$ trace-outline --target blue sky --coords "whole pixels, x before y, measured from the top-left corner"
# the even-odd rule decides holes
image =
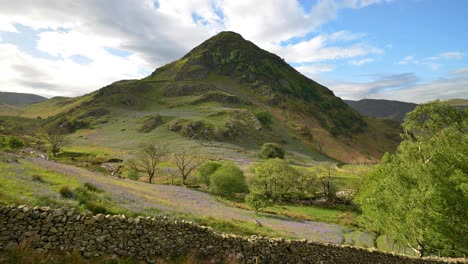
[[[11,1],[1,0],[0,16],[0,90],[34,93],[46,96],[77,96],[93,91],[117,80],[141,78],[150,73],[156,68],[181,57],[192,48],[211,36],[223,30],[236,31],[261,47],[277,54],[305,75],[325,85],[344,99],[378,98],[416,102],[424,102],[436,99],[463,98],[468,99],[468,37],[464,28],[468,23],[468,2],[463,0],[440,1],[432,0],[322,0],[318,1],[272,0],[259,1],[239,0],[157,0],[116,0],[111,7],[106,1],[80,0],[70,5],[67,1],[53,0],[34,1],[22,0]]]

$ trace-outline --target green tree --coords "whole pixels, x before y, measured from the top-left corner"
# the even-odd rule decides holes
[[[248,195],[246,195],[245,200],[246,203],[255,209],[256,213],[260,211],[268,205],[268,198],[264,189],[257,185],[253,185],[250,187],[250,191]]]
[[[277,199],[284,198],[287,193],[296,186],[296,181],[300,174],[296,169],[292,167],[284,160],[277,158],[273,159],[269,159],[261,163],[255,164],[252,169],[253,173],[255,174],[255,178],[253,184],[261,187],[269,198]]]
[[[266,143],[262,145],[260,152],[260,156],[265,159],[276,158],[284,159],[285,155],[285,151],[283,147],[281,145],[274,143]]]
[[[200,166],[197,170],[197,175],[196,173],[197,180],[201,183],[205,184],[206,186],[210,186],[210,178],[213,173],[220,167],[221,167],[222,163],[215,161],[209,161],[200,165]]]
[[[405,133],[396,154],[386,154],[379,165],[364,181],[356,200],[362,211],[362,217],[371,229],[389,235],[394,239],[409,245],[419,256],[437,253],[446,256],[461,256],[467,254],[466,239],[468,235],[468,196],[468,110],[460,111],[436,101],[418,107],[406,116],[403,126]]]
[[[217,194],[224,195],[231,195],[235,193],[241,193],[247,191],[247,187],[244,174],[242,170],[239,167],[232,163],[223,163],[221,167],[220,167],[211,175],[210,180],[210,188],[212,192]]]
[[[336,193],[338,189],[338,188],[332,176],[332,173],[333,169],[331,164],[327,164],[320,168],[317,181],[318,187],[319,190],[328,203],[335,204],[336,200],[337,200]]]

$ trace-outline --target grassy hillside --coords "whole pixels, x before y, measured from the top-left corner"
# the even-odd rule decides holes
[[[445,102],[454,107],[462,109],[467,108],[468,108],[468,100],[466,99],[452,99],[445,101]]]
[[[22,117],[44,119],[43,126],[59,126],[68,130],[74,145],[107,147],[116,150],[133,150],[138,144],[147,142],[166,143],[175,151],[183,149],[193,149],[211,156],[221,155],[234,160],[253,160],[259,148],[264,142],[277,142],[288,150],[288,158],[300,163],[332,159],[349,162],[357,161],[361,162],[376,161],[384,152],[393,150],[398,142],[398,127],[386,121],[363,117],[349,107],[328,89],[302,75],[277,56],[261,49],[234,32],[222,32],[199,45],[182,58],[157,69],[149,76],[140,80],[125,80],[116,82],[88,95],[75,98],[58,97],[39,103],[20,108],[15,115]]]

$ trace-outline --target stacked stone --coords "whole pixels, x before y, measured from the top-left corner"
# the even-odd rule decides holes
[[[165,257],[182,255],[194,253],[218,263],[231,257],[242,263],[379,263],[385,264],[404,263],[447,263],[442,260],[412,258],[350,247],[316,243],[305,240],[297,240],[275,239],[263,237],[245,237],[228,234],[220,234],[215,232],[210,228],[204,227],[182,220],[163,217],[149,217],[127,218],[123,215],[107,215],[87,213],[80,213],[72,209],[63,208],[37,207],[31,208],[20,204],[20,206],[0,206],[0,250],[7,250],[14,247],[24,241],[39,252],[46,252],[50,250],[73,250],[78,249],[86,257],[105,255],[116,256],[132,256],[151,263],[158,257]]]

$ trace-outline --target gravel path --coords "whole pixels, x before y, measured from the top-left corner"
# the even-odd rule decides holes
[[[343,243],[343,227],[335,224],[331,224],[309,221],[297,221],[283,217],[273,216],[275,215],[258,217],[254,212],[237,208],[231,207],[219,202],[212,196],[206,193],[182,187],[166,185],[157,185],[117,178],[102,174],[86,170],[86,169],[35,158],[27,159],[40,167],[61,173],[77,179],[81,182],[90,182],[109,193],[113,199],[123,207],[133,210],[141,211],[147,209],[156,208],[168,213],[181,213],[190,214],[198,216],[206,216],[221,219],[236,219],[246,221],[250,221],[259,220],[263,225],[283,232],[288,236],[307,239],[311,241],[318,241],[339,244]]]

